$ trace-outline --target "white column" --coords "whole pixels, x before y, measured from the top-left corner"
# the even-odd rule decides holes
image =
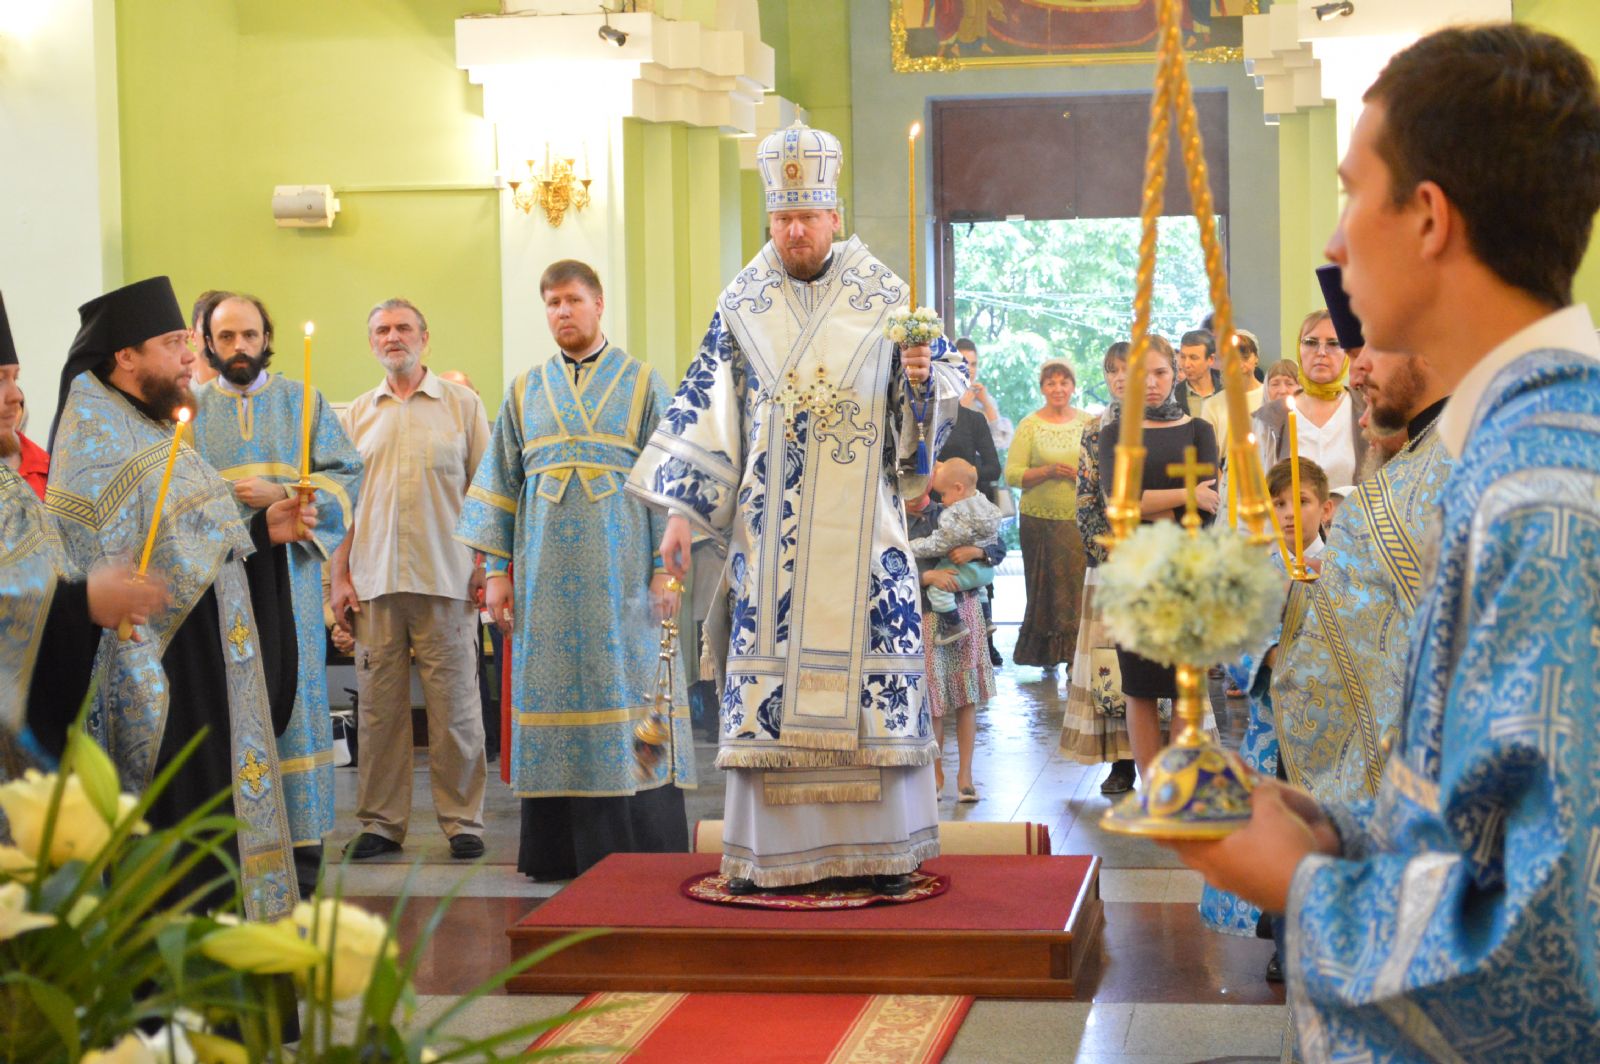
[[[21,382],[27,397],[27,435],[43,445],[55,410],[60,371],[77,326],[76,306],[122,283],[119,148],[114,0],[0,0],[0,175],[0,282],[21,364]]]

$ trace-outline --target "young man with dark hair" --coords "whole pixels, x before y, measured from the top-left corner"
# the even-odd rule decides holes
[[[1175,400],[1193,417],[1199,418],[1205,400],[1219,393],[1222,385],[1220,372],[1215,365],[1216,343],[1214,335],[1207,329],[1186,331],[1180,338],[1178,353],[1178,367],[1181,378],[1175,389]]]
[[[1428,361],[1451,394],[1435,428],[1457,465],[1444,489],[1438,545],[1409,559],[1423,574],[1401,709],[1400,739],[1388,757],[1376,800],[1321,805],[1301,791],[1262,780],[1248,827],[1219,842],[1176,845],[1214,883],[1288,916],[1288,993],[1307,1060],[1600,1060],[1600,730],[1596,707],[1600,670],[1600,345],[1587,307],[1571,305],[1571,285],[1600,205],[1600,91],[1588,60],[1565,42],[1522,25],[1499,24],[1436,32],[1396,55],[1369,91],[1340,172],[1349,198],[1328,249],[1371,344]]]

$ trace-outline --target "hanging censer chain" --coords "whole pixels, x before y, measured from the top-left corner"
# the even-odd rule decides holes
[[[652,708],[634,727],[635,778],[641,783],[654,781],[664,759],[668,762],[668,774],[672,772],[674,664],[676,658],[679,629],[678,619],[684,586],[676,577],[668,577],[667,590],[673,597],[671,611],[662,620]]]

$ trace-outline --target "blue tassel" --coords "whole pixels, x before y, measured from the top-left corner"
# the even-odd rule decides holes
[[[926,476],[931,475],[931,468],[929,461],[927,448],[925,440],[919,439],[917,444],[916,459],[916,471],[918,476]]]

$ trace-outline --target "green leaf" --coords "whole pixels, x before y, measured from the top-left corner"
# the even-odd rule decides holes
[[[175,922],[161,929],[156,936],[156,943],[171,978],[174,994],[181,999],[184,990],[185,960],[189,946],[189,924]]]
[[[64,1046],[74,1053],[80,1045],[79,1025],[75,1005],[71,997],[53,985],[24,974],[23,979],[36,1006],[59,1035]]]

